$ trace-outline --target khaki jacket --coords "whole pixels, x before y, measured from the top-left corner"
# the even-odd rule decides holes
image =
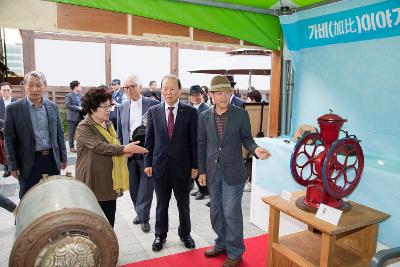
[[[76,178],[89,186],[96,196],[99,201],[104,201],[115,200],[117,197],[117,193],[113,190],[112,169],[112,156],[122,155],[124,147],[125,146],[109,144],[106,140],[94,126],[94,122],[88,114],[79,124],[76,131],[77,149]],[[107,125],[113,124],[108,120]]]

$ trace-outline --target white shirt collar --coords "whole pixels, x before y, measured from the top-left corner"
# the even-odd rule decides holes
[[[142,99],[142,96],[140,96],[138,100],[134,100],[130,99],[131,100],[131,104],[136,103],[141,103]]]
[[[174,111],[178,109],[177,108],[179,104],[179,98],[178,100],[173,106],[169,106],[166,101],[165,103],[164,101],[165,105],[165,109],[167,112],[168,108],[169,107],[174,107]]]
[[[201,106],[203,102],[200,103],[195,105],[192,106],[197,109]]]

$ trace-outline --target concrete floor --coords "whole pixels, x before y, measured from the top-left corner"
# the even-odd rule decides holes
[[[133,225],[132,220],[136,216],[128,191],[117,201],[117,209],[115,227],[115,231],[118,238],[119,246],[119,257],[118,264],[120,265],[187,251],[187,250],[179,239],[177,231],[179,223],[176,201],[172,195],[169,211],[169,219],[170,227],[166,243],[163,250],[159,252],[153,252],[151,246],[154,239],[155,210],[156,202],[154,197],[151,213],[150,224],[153,230],[149,233],[143,233],[138,225]],[[192,196],[190,205],[191,209],[192,236],[196,243],[196,248],[199,248],[213,245],[216,236],[211,227],[209,215],[209,208],[204,204],[210,199],[199,200],[195,200]],[[0,267],[7,266],[9,257],[13,244],[15,228],[13,216],[4,209],[0,209]],[[249,222],[250,204],[250,193],[246,192],[243,196],[242,204],[244,221],[244,237],[248,238],[266,233]],[[1,167],[0,176],[0,192],[6,193],[13,201],[18,202],[18,184],[16,179],[12,177],[2,178],[3,172]],[[75,162],[76,154],[68,153],[68,162],[72,164]],[[67,169],[74,174],[75,165],[69,165]]]

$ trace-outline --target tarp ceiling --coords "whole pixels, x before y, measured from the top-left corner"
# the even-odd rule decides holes
[[[48,0],[50,1],[83,6],[118,12],[175,23],[220,34],[239,39],[270,49],[275,50],[280,49],[282,40],[282,35],[279,20],[277,16],[246,11],[242,11],[225,8],[189,3],[184,1],[162,0],[93,0],[89,1],[85,0]],[[226,3],[239,6],[266,9],[275,9],[282,6],[297,7],[301,7],[323,1],[321,0],[222,0],[218,1],[207,1],[212,2]],[[199,2],[208,2],[206,1],[196,1]]]

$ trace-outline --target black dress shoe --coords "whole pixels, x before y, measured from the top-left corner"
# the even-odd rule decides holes
[[[151,228],[149,223],[145,222],[147,223],[142,223],[141,226],[141,228],[144,233],[148,233],[149,232]]]
[[[154,241],[152,245],[152,250],[155,251],[160,251],[163,247],[164,243],[166,242],[166,238],[161,238],[160,236],[156,236]]]
[[[136,216],[133,221],[133,225],[134,224],[136,225],[141,224],[141,222],[138,216]]]
[[[205,194],[204,194],[199,191],[196,196],[195,199],[196,200],[201,200],[205,198]]]
[[[7,177],[11,176],[11,172],[10,171],[6,171],[5,173],[4,171],[3,177]]]
[[[180,240],[184,243],[185,247],[190,249],[195,248],[195,243],[191,236],[189,235],[185,237],[181,237]]]
[[[207,207],[210,207],[210,201],[205,204]]]
[[[196,195],[200,192],[197,190],[189,194],[192,196],[198,196]]]

